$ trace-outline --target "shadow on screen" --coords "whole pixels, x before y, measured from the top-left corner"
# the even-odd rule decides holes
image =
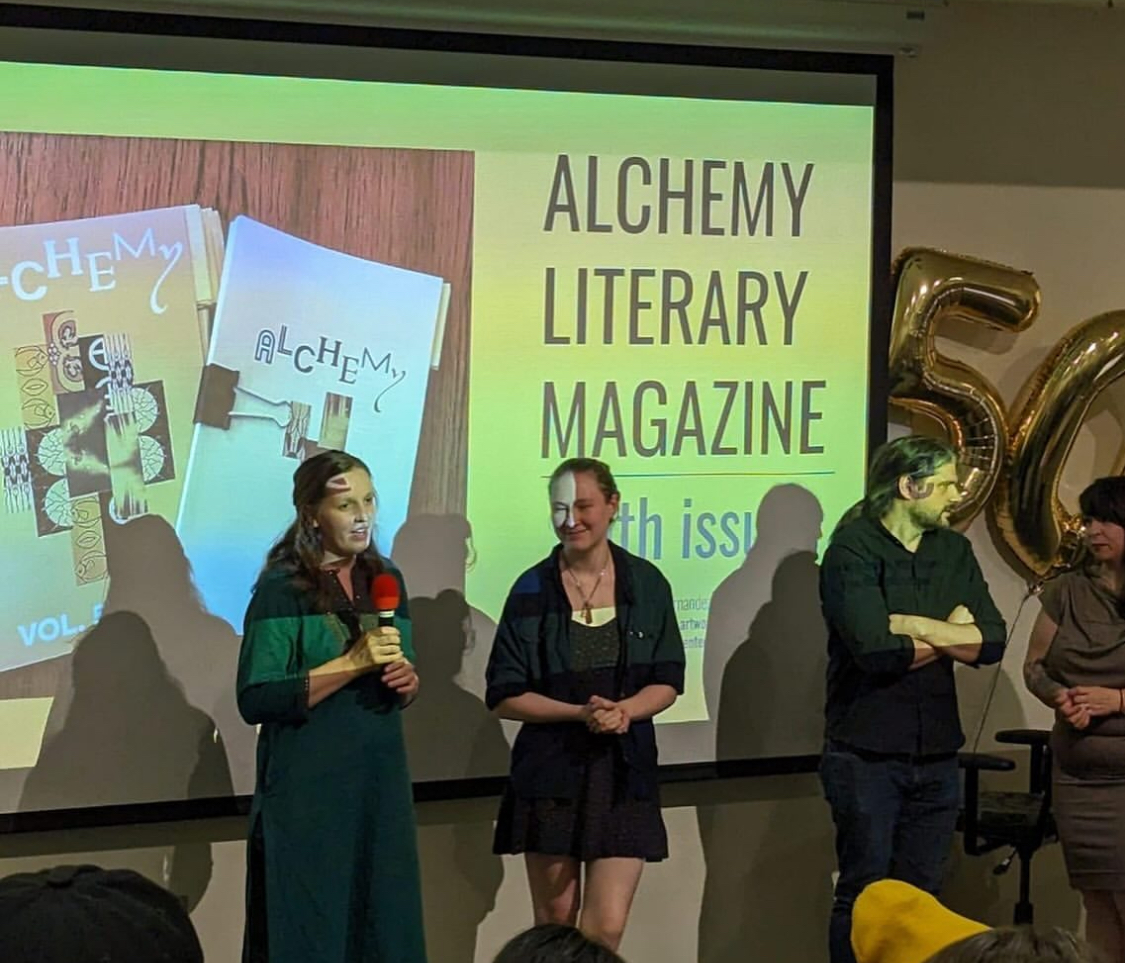
[[[159,515],[146,515],[123,524],[104,523],[110,582],[105,611],[135,613],[148,625],[169,675],[182,687],[188,702],[206,712],[214,721],[224,743],[236,793],[251,793],[254,784],[256,732],[239,717],[235,699],[235,684],[240,638],[225,621],[207,612],[197,592],[188,559],[172,525]],[[249,603],[251,586],[246,585],[246,599]]]
[[[823,524],[823,511],[817,499],[806,489],[793,483],[770,488],[759,505],[755,540],[739,568],[723,579],[711,597],[704,653],[704,681],[706,704],[716,737],[716,755],[718,760],[819,753],[823,721],[823,698],[827,637],[820,610],[816,551]]]
[[[827,632],[821,613],[819,598],[819,569],[815,553],[800,550],[781,561],[771,579],[772,597],[757,611],[745,639],[727,661],[722,680],[716,724],[716,758],[722,760],[814,754],[819,752],[824,723],[823,709],[827,656]]]
[[[224,747],[209,716],[189,703],[181,687],[170,677],[148,624],[134,612],[108,613],[78,641],[70,661],[69,686],[64,716],[55,732],[46,739],[37,765],[26,780],[20,808],[26,811],[222,796],[231,794],[230,774]],[[189,907],[196,905],[206,889],[211,873],[210,844],[200,841],[151,852],[151,860],[138,860],[129,864],[187,899]]]
[[[421,597],[436,598],[442,591],[452,590],[466,596],[466,571],[475,564],[471,526],[463,515],[420,514],[410,516],[395,536],[392,558],[402,571],[410,598]],[[476,695],[483,702],[485,691],[485,672],[497,624],[483,612],[470,605],[466,638],[456,678],[457,686]]]
[[[474,613],[486,627],[485,659],[495,626],[467,603],[464,594],[465,568],[470,555],[469,526],[464,517],[425,515],[409,518],[396,536],[393,558],[402,571],[409,595],[416,663],[422,686],[418,699],[403,715],[412,778],[417,781],[503,775],[508,769],[508,745],[499,720],[488,711],[483,701],[483,663],[478,691],[462,685],[468,656],[478,651],[474,641]],[[427,939],[431,958],[448,963],[473,963],[478,927],[492,909],[503,878],[502,860],[492,853],[492,820],[487,818],[426,826],[419,835],[425,917],[437,924],[428,928]]]
[[[705,695],[714,727],[717,760],[726,760],[819,753],[823,729],[823,697],[827,655],[827,634],[820,609],[816,550],[823,526],[823,511],[816,497],[799,485],[787,484],[771,488],[759,506],[756,539],[740,567],[722,582],[712,596],[704,656]],[[732,963],[745,955],[745,947],[768,942],[770,923],[797,902],[816,906],[834,864],[829,836],[823,849],[823,866],[793,868],[794,856],[807,863],[808,815],[803,809],[765,798],[753,805],[768,807],[761,833],[749,836],[741,829],[746,819],[738,804],[699,806],[697,812],[706,873],[699,925],[700,963]],[[820,953],[820,936],[810,946]]]
[[[461,593],[445,589],[436,598],[413,597],[410,601],[415,643],[417,667],[425,693],[405,716],[405,728],[412,775],[415,781],[502,775],[508,770],[508,746],[498,720],[477,696],[460,688],[455,681],[460,670],[467,637],[469,607]]]

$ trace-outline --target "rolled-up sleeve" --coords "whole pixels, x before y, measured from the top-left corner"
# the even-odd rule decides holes
[[[682,637],[670,586],[666,579],[661,578],[661,587],[660,598],[663,614],[661,632],[653,653],[652,680],[653,684],[670,685],[679,696],[684,693],[685,655]]]
[[[877,561],[865,557],[849,546],[834,543],[827,551],[821,568],[820,583],[823,611],[830,632],[844,643],[859,670],[870,675],[897,676],[905,674],[913,664],[915,651],[911,636],[889,632],[889,614],[879,577],[880,569]]]
[[[974,665],[986,665],[998,663],[1003,655],[1007,638],[1007,628],[1005,620],[997,608],[991,596],[989,588],[973,552],[969,547],[964,564],[968,584],[966,606],[972,614],[982,639],[980,655]]]

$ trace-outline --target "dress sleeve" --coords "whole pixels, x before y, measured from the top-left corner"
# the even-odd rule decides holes
[[[1007,627],[1004,619],[993,601],[989,588],[974,553],[966,541],[968,557],[965,562],[968,584],[968,600],[966,605],[972,614],[982,638],[980,654],[975,664],[979,666],[993,664],[1001,660],[1007,640]]]
[[[522,631],[528,622],[529,613],[525,610],[529,608],[532,598],[513,589],[506,601],[496,632],[486,671],[486,703],[489,709],[493,709],[506,699],[515,697],[533,689],[533,677],[528,648]]]
[[[238,708],[244,720],[251,725],[270,722],[301,722],[308,716],[308,672],[300,665],[299,650],[304,616],[294,587],[286,579],[270,578],[259,582],[246,613],[238,666],[237,689]]]
[[[1040,595],[1040,602],[1043,610],[1056,626],[1061,624],[1070,597],[1072,574],[1068,572],[1046,582]]]

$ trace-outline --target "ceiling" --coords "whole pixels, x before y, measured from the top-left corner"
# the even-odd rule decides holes
[[[47,0],[38,7],[71,7],[157,13],[175,13],[374,26],[405,27],[564,36],[740,45],[833,47],[864,50],[903,50],[920,44],[934,21],[965,5],[1026,3],[1038,6],[1101,8],[1114,5],[1110,0],[460,0],[196,0],[176,3],[159,0],[126,0],[90,2],[79,0]],[[4,18],[23,5],[0,2],[0,21]]]

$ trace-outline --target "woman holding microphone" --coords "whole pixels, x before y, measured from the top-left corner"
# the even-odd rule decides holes
[[[419,690],[402,576],[372,545],[376,498],[369,470],[359,459],[340,451],[325,451],[303,462],[294,473],[293,502],[297,517],[269,552],[246,614],[237,683],[238,708],[246,722],[259,726],[257,781],[252,805],[248,846],[247,913],[243,959],[249,963],[426,963],[411,786],[399,711]],[[377,579],[376,593],[399,598],[392,625],[381,625],[370,592]],[[390,577],[390,592],[380,588]]]

